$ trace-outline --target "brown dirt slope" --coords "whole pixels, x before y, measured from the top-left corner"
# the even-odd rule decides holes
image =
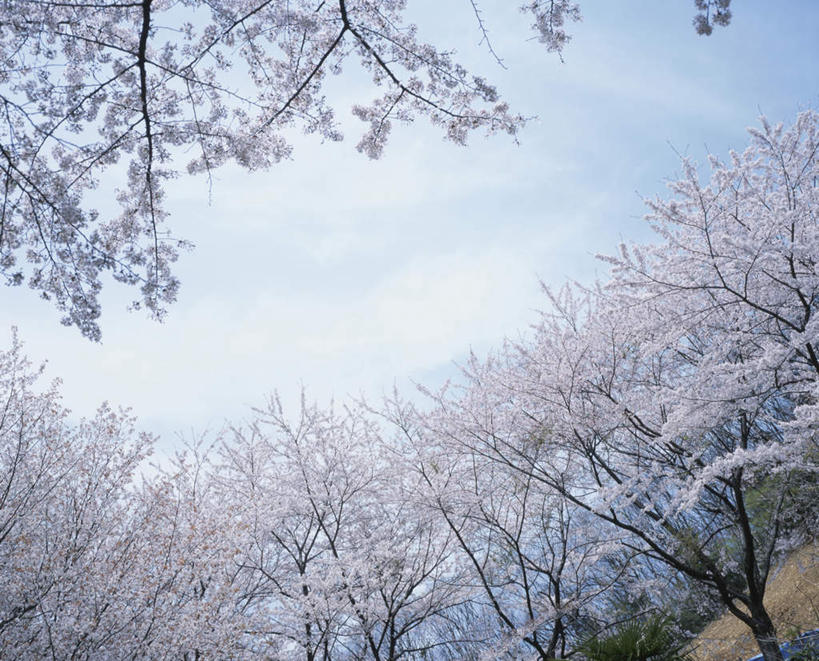
[[[777,629],[780,639],[784,641],[794,637],[801,632],[819,627],[819,539],[791,554],[787,560],[769,579],[766,592],[765,603]],[[758,649],[747,627],[729,612],[719,619],[709,624],[695,640],[696,648],[694,658],[698,661],[743,661],[758,653]]]

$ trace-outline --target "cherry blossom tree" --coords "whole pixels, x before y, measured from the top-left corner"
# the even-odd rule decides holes
[[[202,655],[240,657],[244,652],[244,621],[237,608],[230,574],[236,549],[230,515],[210,501],[197,476],[201,467],[194,457],[182,458],[166,473],[140,483],[137,474],[153,447],[153,438],[135,432],[133,417],[103,405],[93,418],[72,425],[59,401],[57,383],[41,392],[37,388],[38,371],[31,368],[16,341],[9,352],[0,352],[0,395],[3,407],[0,419],[0,567],[0,649],[13,650],[15,658],[111,658],[162,657],[197,658]]]
[[[463,143],[473,129],[515,133],[523,119],[511,113],[490,84],[458,65],[444,49],[423,42],[405,18],[403,0],[315,2],[311,0],[203,3],[144,0],[136,2],[71,3],[22,1],[5,2],[0,10],[0,80],[2,84],[0,163],[3,174],[3,200],[0,230],[0,269],[10,285],[26,282],[65,313],[63,323],[76,325],[87,337],[98,339],[99,293],[104,272],[141,290],[136,304],[158,315],[175,297],[179,285],[170,268],[184,243],[172,237],[164,223],[164,185],[178,174],[180,150],[192,151],[186,171],[207,173],[230,160],[250,169],[266,168],[291,154],[284,132],[294,126],[332,141],[342,139],[336,119],[321,90],[328,75],[340,73],[346,60],[358,60],[382,95],[352,109],[367,126],[357,148],[375,159],[381,152],[392,122],[426,117],[456,143]],[[120,163],[125,175],[118,197],[122,213],[105,218],[85,203],[86,194]]]
[[[140,634],[149,645],[152,655],[173,655],[181,659],[222,658],[259,658],[251,622],[239,607],[238,587],[234,582],[237,559],[243,551],[239,545],[243,523],[236,509],[223,500],[211,477],[211,454],[204,436],[191,440],[171,461],[157,468],[158,474],[145,480],[138,492],[138,517],[130,527],[139,538],[134,550],[139,559],[125,578],[139,591],[131,617],[141,623]]]
[[[694,18],[693,22],[696,32],[701,35],[710,35],[713,31],[713,26],[726,26],[730,23],[732,16],[730,9],[730,4],[731,0],[695,0],[695,4],[698,11]]]
[[[210,174],[229,160],[249,169],[267,168],[292,154],[286,133],[295,127],[333,141],[342,139],[334,111],[324,94],[326,80],[356,62],[371,76],[377,95],[352,106],[365,127],[357,148],[373,159],[381,154],[394,121],[409,122],[422,116],[442,129],[446,138],[461,145],[474,130],[515,134],[525,120],[508,108],[492,85],[456,62],[445,46],[426,43],[406,17],[406,0],[220,0],[216,2],[151,0],[88,2],[10,0],[0,6],[0,169],[2,173],[2,207],[0,211],[0,273],[8,285],[26,284],[57,305],[65,324],[76,326],[87,338],[99,339],[100,292],[105,276],[140,289],[134,304],[160,317],[176,296],[179,284],[171,267],[187,242],[172,235],[163,206],[166,184],[182,171]],[[580,20],[579,6],[569,0],[529,0],[521,9],[533,17],[533,30],[547,50],[560,53],[568,41],[567,23]],[[697,30],[704,33],[729,19],[728,0],[698,2]],[[102,213],[88,202],[89,192],[102,182],[120,181],[116,197],[121,211]],[[463,15],[476,23],[493,54],[483,15],[475,0]]]
[[[452,532],[465,581],[471,586],[471,605],[483,617],[475,618],[476,628],[463,626],[461,636],[479,642],[479,658],[568,658],[586,633],[602,620],[599,607],[605,607],[604,593],[621,578],[627,561],[612,571],[611,557],[624,549],[617,536],[610,537],[586,513],[536,479],[499,462],[467,445],[455,445],[446,439],[452,428],[452,408],[443,415],[423,414],[396,396],[381,411],[402,434],[392,445],[403,458],[404,472],[418,474],[423,501],[440,526]],[[484,418],[460,421],[473,426],[471,433],[492,435],[497,431],[494,416],[501,408],[485,400],[481,408]]]
[[[338,414],[303,402],[299,415],[290,420],[275,397],[249,428],[234,430],[234,437],[225,442],[219,479],[224,489],[224,502],[235,498],[247,529],[236,575],[241,610],[255,622],[254,627],[283,657],[308,659],[353,658],[388,659],[413,658],[423,653],[432,658],[449,642],[433,633],[463,598],[463,587],[454,579],[458,571],[452,560],[452,535],[428,517],[419,515],[408,476],[393,470],[375,422],[362,409],[350,409]]]
[[[487,363],[472,359],[466,371],[467,385],[458,393],[437,395],[438,410],[431,414],[440,439],[461,451],[489,459],[537,481],[605,524],[629,534],[624,546],[693,579],[719,597],[724,607],[750,628],[766,660],[781,660],[774,627],[763,602],[767,579],[781,553],[800,541],[815,514],[817,457],[817,305],[819,301],[817,203],[817,114],[804,112],[792,127],[764,125],[751,133],[751,146],[724,164],[713,158],[711,180],[703,185],[693,164],[684,163],[684,178],[672,185],[672,199],[651,202],[649,219],[660,238],[652,245],[623,249],[621,258],[608,258],[614,269],[610,282],[591,291],[569,287],[550,296],[551,307],[531,340],[508,345]]]
[[[67,413],[60,405],[56,383],[41,393],[36,390],[37,370],[33,370],[21,353],[20,344],[16,340],[11,350],[0,355],[0,395],[4,406],[0,424],[0,460],[2,464],[2,496],[0,500],[0,563],[3,567],[0,606],[0,636],[2,649],[14,649],[22,656],[64,658],[87,655],[107,648],[122,627],[109,627],[111,617],[124,606],[118,586],[109,591],[104,588],[106,578],[134,559],[127,553],[129,533],[124,524],[133,512],[121,496],[123,489],[150,447],[150,439],[134,435],[131,418],[103,406],[94,418],[73,427],[66,422]]]
[[[679,364],[673,395],[665,384],[659,398],[664,410],[656,430],[665,437],[679,437],[692,429],[712,429],[723,455],[692,471],[689,498],[708,498],[704,492],[709,481],[719,481],[732,492],[720,507],[730,509],[743,551],[739,567],[749,600],[722,594],[728,609],[749,626],[767,657],[775,658],[772,626],[762,606],[766,578],[782,535],[785,513],[796,510],[791,486],[804,469],[816,470],[817,428],[814,424],[819,376],[817,356],[819,284],[816,261],[819,248],[817,165],[819,115],[806,111],[791,127],[773,126],[763,119],[761,130],[751,130],[751,146],[742,154],[732,153],[727,165],[712,157],[712,178],[703,186],[690,162],[684,164],[685,178],[672,185],[673,199],[651,203],[649,219],[665,241],[645,249],[622,250],[622,258],[612,260],[615,275],[610,287],[614,305],[627,306],[638,321],[634,329],[659,355]],[[763,513],[751,513],[753,490],[770,488],[774,503]],[[782,475],[773,489],[765,473]],[[813,500],[816,493],[809,480],[804,486]]]

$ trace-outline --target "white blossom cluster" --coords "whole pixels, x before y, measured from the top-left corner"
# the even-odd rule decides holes
[[[251,170],[267,168],[292,155],[287,131],[297,128],[332,141],[343,139],[335,112],[325,95],[325,81],[357,63],[371,78],[376,96],[352,103],[352,111],[366,126],[356,148],[371,158],[381,156],[393,124],[424,118],[442,130],[446,139],[462,145],[475,130],[516,135],[525,119],[511,110],[492,84],[459,64],[445,45],[425,43],[406,16],[407,0],[169,0],[99,1],[7,0],[0,4],[0,274],[8,285],[26,284],[58,307],[64,324],[76,326],[85,336],[99,341],[100,291],[107,276],[140,290],[132,305],[161,318],[180,287],[172,268],[181,250],[192,245],[171,233],[163,201],[168,183],[183,173],[211,175],[217,167],[231,161]],[[570,39],[567,24],[581,20],[579,5],[568,0],[529,0],[520,9],[534,18],[532,30],[548,51],[560,54]],[[728,0],[697,2],[699,32],[729,20]],[[119,181],[113,208],[98,209],[88,200],[101,182]],[[496,59],[478,3],[469,0],[486,47]]]

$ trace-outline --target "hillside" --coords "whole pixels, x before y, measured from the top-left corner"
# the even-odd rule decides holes
[[[819,540],[815,540],[790,556],[769,580],[765,602],[782,640],[795,636],[800,632],[819,627]],[[746,626],[728,612],[719,619],[711,623],[695,640],[697,647],[694,657],[698,661],[743,661],[758,653],[758,649]]]

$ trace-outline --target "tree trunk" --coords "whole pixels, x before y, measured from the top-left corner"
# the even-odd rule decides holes
[[[754,626],[752,626],[752,632],[765,661],[783,661],[783,656],[780,650],[776,632],[772,622],[767,612],[763,609],[762,611],[754,614]]]

